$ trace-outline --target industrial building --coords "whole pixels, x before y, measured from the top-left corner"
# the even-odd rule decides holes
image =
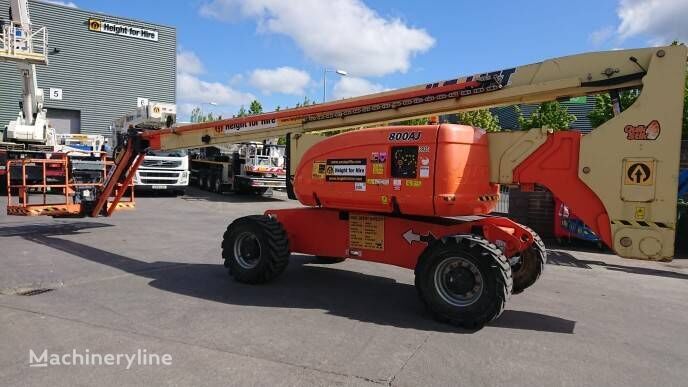
[[[112,120],[124,115],[146,100],[176,104],[176,29],[172,27],[98,13],[71,7],[37,1],[29,1],[32,23],[37,27],[46,27],[48,34],[48,54],[49,62],[47,66],[37,65],[38,88],[43,89],[48,120],[58,133],[109,134]],[[0,130],[17,117],[22,91],[20,73],[15,63],[0,63]],[[9,0],[0,0],[0,23],[7,21]]]

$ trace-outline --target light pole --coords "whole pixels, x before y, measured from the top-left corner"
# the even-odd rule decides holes
[[[333,69],[323,68],[323,97],[322,102],[325,103],[326,101],[326,84],[327,74],[328,72],[332,72],[337,74],[341,76],[347,76],[348,72],[344,70],[338,69]]]

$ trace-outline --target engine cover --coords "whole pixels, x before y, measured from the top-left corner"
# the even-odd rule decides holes
[[[463,125],[444,124],[419,126],[397,126],[358,130],[333,136],[315,145],[305,152],[295,172],[294,189],[298,199],[303,205],[338,209],[370,211],[388,213],[396,212],[407,215],[434,216],[453,216],[487,214],[493,210],[498,200],[499,185],[489,183],[489,159],[487,137],[484,130]]]

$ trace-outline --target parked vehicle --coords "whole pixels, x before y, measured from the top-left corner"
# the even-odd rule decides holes
[[[227,192],[234,192],[242,194],[264,194],[270,189],[286,189],[285,154],[285,146],[256,142],[250,142],[226,146],[221,148],[215,147],[204,148],[197,153],[197,157],[191,160],[191,180],[202,189],[218,193]]]

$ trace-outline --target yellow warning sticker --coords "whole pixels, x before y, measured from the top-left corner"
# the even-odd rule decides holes
[[[372,167],[373,174],[378,175],[384,175],[385,165],[384,163],[373,163],[373,169]]]
[[[322,161],[316,161],[313,163],[312,174],[312,178],[315,179],[323,179],[325,178],[326,166],[326,162]]]
[[[645,218],[645,207],[636,207],[635,212],[635,219],[638,220],[644,220]]]
[[[624,163],[624,185],[637,185],[648,186],[654,184],[655,164],[654,160],[627,159]]]
[[[420,180],[406,180],[405,186],[410,187],[416,188],[421,187],[422,183]]]
[[[381,203],[384,205],[388,204],[388,197],[384,195],[382,196],[381,197]]]
[[[349,244],[350,248],[384,251],[384,217],[380,216],[376,216],[356,214],[350,214],[349,219]]]

